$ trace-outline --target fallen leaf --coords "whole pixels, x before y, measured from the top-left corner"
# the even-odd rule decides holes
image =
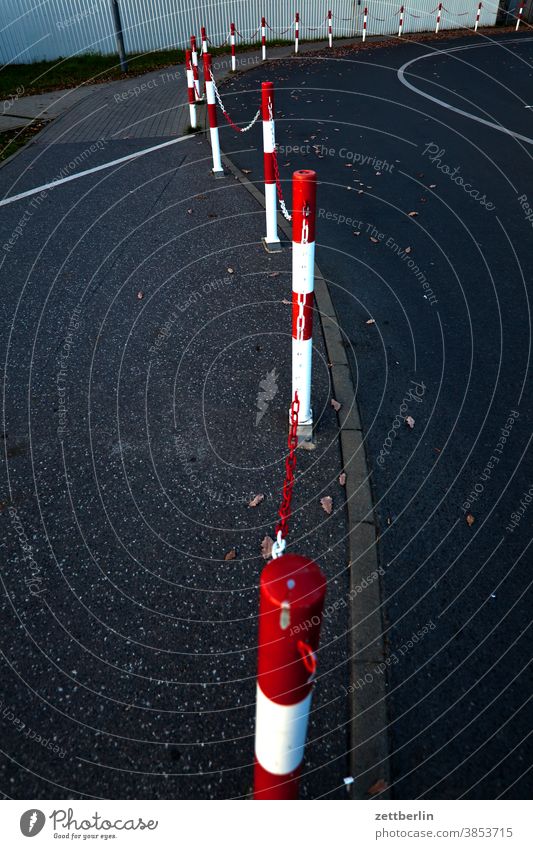
[[[430,184],[429,188],[433,188],[432,189],[436,187],[436,184]]]
[[[475,521],[475,517],[471,514],[470,513],[466,515],[466,521],[470,528],[474,523]]]
[[[409,428],[412,429],[414,428],[415,422],[414,418],[411,416],[407,416],[405,419],[405,421]]]
[[[288,300],[284,298],[282,301],[282,304],[287,305],[291,305],[291,301]]]
[[[332,509],[333,505],[332,498],[329,496],[324,496],[320,501],[321,506],[328,515],[332,513]]]
[[[360,231],[353,231],[353,234],[357,236],[361,235],[360,234]]]
[[[375,321],[372,317],[365,322],[367,325],[374,324],[375,324]]]
[[[231,267],[229,267],[228,266],[227,271],[229,274],[233,274],[234,273],[234,269]]]
[[[343,472],[339,475],[338,481],[339,485],[344,486],[345,486],[346,482],[346,474],[347,473]]]
[[[410,217],[413,217],[418,216],[418,212],[416,211],[412,211],[408,213],[409,218]]]
[[[262,494],[258,494],[249,502],[248,507],[250,508],[254,508],[258,506],[264,499],[264,495]]]
[[[193,209],[191,208],[189,209],[187,209],[187,214],[191,215],[193,213]]]
[[[250,169],[242,169],[242,173],[247,174],[253,173],[252,172],[252,170]]]
[[[411,253],[411,247],[406,247],[404,250],[405,253],[407,254]]]
[[[230,561],[235,559],[236,557],[236,551],[235,549],[231,549],[225,554],[224,559],[226,561]]]
[[[272,555],[272,549],[274,541],[271,537],[265,536],[261,544],[261,551],[262,557],[266,560],[271,559]]]
[[[144,292],[140,291],[137,294],[137,298],[140,300],[144,298]]]
[[[367,791],[368,795],[376,795],[388,789],[388,783],[383,779],[378,779]]]
[[[341,406],[341,405],[339,402],[332,398],[331,401],[331,405],[334,409],[334,410],[338,412],[340,410]]]
[[[370,237],[370,241],[374,243],[378,243],[379,241],[378,239],[374,237]]]
[[[270,277],[276,277],[280,276],[280,272],[278,271],[274,271],[269,274]]]

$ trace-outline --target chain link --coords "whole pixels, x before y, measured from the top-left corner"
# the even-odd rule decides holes
[[[277,148],[275,138],[274,119],[271,99],[269,99],[268,106],[268,111],[271,128],[273,155],[274,172],[279,203],[283,215],[287,221],[291,221],[292,217],[287,208],[283,196],[277,156]]]
[[[214,92],[219,105],[227,121],[237,132],[242,133],[246,132],[251,129],[260,117],[261,111],[258,110],[253,119],[246,127],[240,127],[232,120],[224,106],[219,92],[215,82],[213,74],[211,69],[211,80],[213,84]]]
[[[291,505],[294,482],[294,475],[296,468],[296,451],[298,443],[298,437],[297,433],[300,404],[297,391],[291,405],[290,418],[291,416],[288,440],[288,447],[289,451],[285,461],[285,479],[283,487],[282,500],[279,510],[279,521],[276,527],[276,540],[273,545],[272,552],[273,560],[282,554],[286,546],[286,537],[288,533],[288,525],[291,514]]]

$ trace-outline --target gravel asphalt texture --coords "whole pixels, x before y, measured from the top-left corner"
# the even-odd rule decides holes
[[[282,186],[290,207],[290,175],[297,166],[318,171],[317,261],[328,282],[351,362],[363,427],[377,513],[386,644],[392,793],[395,798],[528,798],[531,794],[531,686],[530,581],[533,475],[530,452],[532,430],[530,277],[533,258],[532,224],[531,101],[533,42],[527,33],[510,34],[376,45],[272,62],[226,83],[221,92],[234,121],[246,121],[256,105],[260,80],[271,79],[276,87],[276,130]],[[253,142],[244,153],[242,141],[226,129],[222,134],[223,150],[254,179],[261,180],[260,152]],[[364,689],[366,682],[357,678],[351,685]]]

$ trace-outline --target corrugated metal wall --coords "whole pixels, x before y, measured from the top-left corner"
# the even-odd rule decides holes
[[[332,8],[336,36],[349,36],[361,31],[364,2],[369,8],[368,34],[389,34],[397,32],[399,3],[393,0],[307,0],[303,2],[276,0],[231,0],[227,2],[184,0],[119,0],[127,52],[142,52],[173,47],[185,47],[191,32],[199,33],[200,25],[205,24],[214,45],[226,40],[229,22],[234,21],[240,33],[249,39],[256,31],[263,13],[273,31],[268,31],[268,37],[280,37],[282,31],[291,26],[296,8],[300,8],[301,38],[308,38],[326,34],[325,20],[328,8]],[[115,51],[110,0],[0,0],[0,60],[3,64],[57,58],[85,52],[111,53]],[[435,24],[435,0],[409,0],[405,5],[404,32],[431,30]],[[477,0],[446,0],[441,23],[442,29],[473,25],[477,7]],[[481,17],[482,25],[494,25],[498,3],[484,2]]]

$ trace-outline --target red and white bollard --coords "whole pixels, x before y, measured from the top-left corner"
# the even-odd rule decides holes
[[[332,11],[328,9],[328,36],[329,46],[331,49],[332,45]]]
[[[368,9],[365,5],[363,19],[362,41],[365,42],[366,38],[367,31]]]
[[[479,2],[477,10],[474,31],[477,32],[480,19],[482,4],[483,3]]]
[[[212,173],[217,178],[223,177],[224,173],[221,158],[218,125],[217,126],[216,98],[214,88],[214,83],[211,74],[211,56],[208,52],[203,54],[204,72],[204,77],[210,133],[210,138],[213,161]]]
[[[204,54],[208,53],[208,48],[206,30],[205,26],[202,26],[201,29],[202,52]]]
[[[265,249],[269,252],[279,252],[281,248],[277,227],[277,192],[275,166],[275,135],[274,112],[274,86],[272,82],[262,82],[262,115],[264,163],[265,201],[266,223],[266,236],[262,239]]]
[[[231,57],[231,68],[232,72],[236,72],[236,48],[235,43],[236,45],[235,28],[235,23],[230,23],[230,35]]]
[[[200,90],[200,86],[198,64],[198,56],[196,40],[196,36],[192,35],[190,38],[191,44],[191,50],[192,64],[195,98],[197,102],[203,100]]]
[[[191,51],[187,49],[185,52],[186,62],[186,71],[188,94],[190,121],[190,125],[192,129],[196,129],[197,127],[196,102],[192,64],[192,55]]]
[[[521,1],[521,4],[519,8],[518,16],[515,29],[518,30],[519,28],[522,17],[523,11],[523,4]]]
[[[326,591],[326,580],[318,566],[309,558],[295,554],[284,554],[267,564],[260,577],[260,591],[255,750],[254,800],[293,800],[298,798],[298,789],[312,698],[313,682],[317,667],[316,653],[318,649],[322,612]]]
[[[295,12],[295,53],[298,53],[299,37],[299,12]]]
[[[441,18],[442,6],[442,2],[439,2],[437,10],[436,26],[435,31],[436,35],[439,31]]]
[[[292,398],[297,392],[300,404],[298,435],[305,440],[312,439],[313,423],[311,400],[313,302],[314,282],[315,232],[316,206],[316,172],[312,170],[300,170],[293,173],[292,249]]]
[[[402,5],[400,9],[399,29],[398,33],[398,37],[401,37],[403,29],[404,15],[404,6]]]
[[[261,20],[261,33],[262,55],[262,60],[265,61],[266,59],[266,20],[264,15]]]

